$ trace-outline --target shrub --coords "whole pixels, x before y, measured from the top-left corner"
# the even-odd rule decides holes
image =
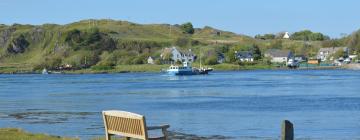
[[[217,58],[214,54],[214,56],[211,56],[205,59],[205,65],[214,65],[218,64]]]
[[[182,24],[180,27],[184,33],[191,34],[195,33],[194,32],[194,29],[192,23],[191,22],[187,22],[187,23]]]

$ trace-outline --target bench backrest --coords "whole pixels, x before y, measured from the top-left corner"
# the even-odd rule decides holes
[[[145,117],[141,115],[129,112],[121,111],[109,110],[111,111],[103,111],[103,116],[105,128],[106,133],[120,135],[125,137],[129,137],[147,140],[148,138],[148,134],[147,134]]]

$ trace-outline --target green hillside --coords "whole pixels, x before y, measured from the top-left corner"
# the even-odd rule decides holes
[[[258,46],[262,52],[271,48],[286,49],[291,50],[298,54],[304,54],[310,57],[314,56],[319,48],[337,41],[341,45],[351,42],[356,46],[356,34],[341,40],[313,41],[286,40],[284,39],[257,39],[247,36],[212,28],[207,26],[203,28],[195,28],[192,33],[184,32],[184,26],[180,25],[158,24],[138,24],[125,21],[105,20],[84,20],[64,25],[49,24],[39,25],[23,25],[19,24],[9,25],[0,25],[0,73],[23,72],[38,71],[44,68],[51,69],[56,69],[64,65],[68,64],[72,65],[72,69],[78,70],[82,69],[107,70],[117,68],[123,65],[132,65],[145,64],[148,57],[159,57],[161,52],[162,48],[174,45],[178,46],[182,49],[191,49],[197,54],[202,53],[204,61],[212,59],[208,52],[218,52],[226,54],[231,54],[234,50]],[[233,63],[231,59],[227,57],[227,63]]]

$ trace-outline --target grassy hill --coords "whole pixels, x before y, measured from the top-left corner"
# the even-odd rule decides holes
[[[204,51],[220,51],[225,54],[237,49],[254,45],[257,45],[262,52],[270,48],[275,48],[292,50],[298,54],[305,54],[312,57],[320,47],[325,43],[321,41],[303,41],[276,39],[268,40],[255,39],[251,37],[217,29],[207,26],[203,28],[195,28],[194,33],[190,34],[183,32],[181,25],[157,24],[139,24],[126,21],[104,20],[83,20],[65,25],[50,24],[38,25],[23,25],[19,24],[9,25],[0,24],[0,72],[25,72],[44,69],[42,68],[54,69],[65,64],[71,64],[76,69],[92,68],[97,69],[110,69],[125,65],[144,64],[148,56],[159,57],[161,52],[162,48],[174,45],[178,46],[183,49],[191,49],[198,54]],[[207,55],[203,55],[205,60]]]

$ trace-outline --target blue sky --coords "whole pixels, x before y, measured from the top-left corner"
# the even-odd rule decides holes
[[[240,34],[252,35],[267,33],[276,33],[282,31],[286,31],[293,32],[306,29],[324,33],[333,37],[339,37],[342,33],[349,34],[356,30],[360,29],[360,1],[358,0],[0,0],[0,23],[5,24],[21,23],[22,24],[38,24],[49,23],[64,24],[85,19],[102,19],[109,18],[117,20],[127,20],[138,23],[163,23],[178,24],[189,21],[196,27],[202,27],[206,25]]]

